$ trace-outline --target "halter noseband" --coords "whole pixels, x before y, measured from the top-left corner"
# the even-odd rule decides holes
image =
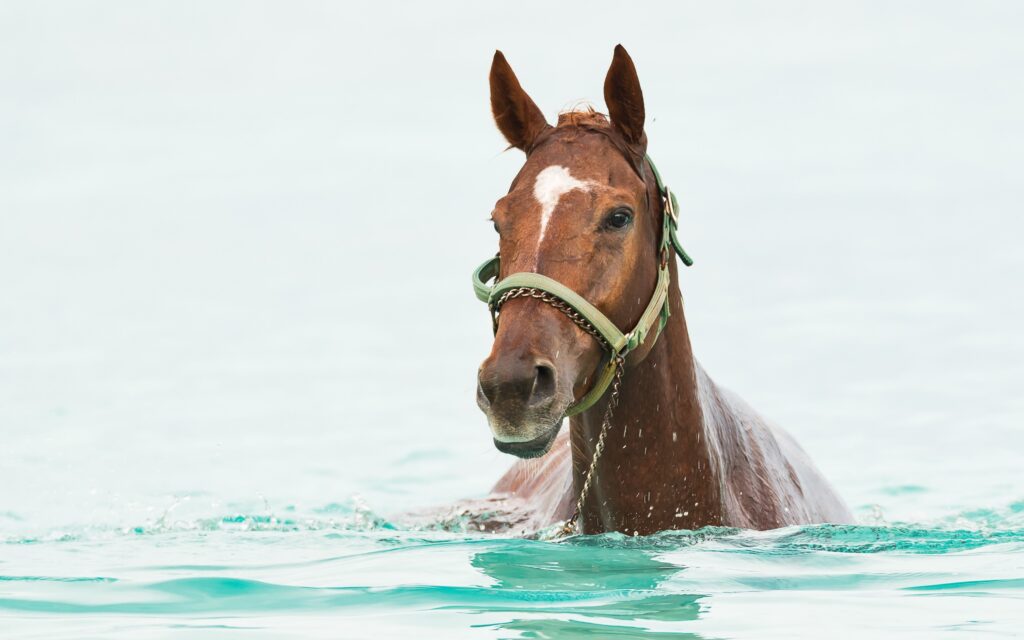
[[[518,272],[499,280],[501,257],[497,255],[483,262],[472,274],[475,296],[489,305],[495,333],[498,326],[498,313],[502,304],[511,298],[526,295],[543,299],[556,307],[585,329],[584,322],[594,330],[588,330],[602,345],[609,355],[595,383],[582,399],[572,404],[566,411],[567,416],[576,415],[592,407],[604,394],[615,378],[617,368],[626,355],[641,345],[649,336],[656,342],[670,315],[668,292],[670,285],[669,259],[674,252],[687,267],[694,263],[681,246],[677,236],[678,218],[678,202],[675,195],[663,182],[658,170],[649,156],[644,156],[655,177],[658,192],[663,201],[663,226],[658,255],[659,262],[657,282],[653,295],[637,324],[625,334],[604,314],[593,305],[570,288],[551,278],[535,272]],[[549,296],[562,304],[549,301]],[[486,283],[495,280],[492,286]]]

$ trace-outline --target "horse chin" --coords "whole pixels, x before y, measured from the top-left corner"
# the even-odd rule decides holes
[[[558,419],[540,435],[528,441],[514,442],[505,442],[494,437],[493,441],[495,446],[499,451],[525,459],[537,458],[546,454],[551,448],[561,427],[562,420]]]

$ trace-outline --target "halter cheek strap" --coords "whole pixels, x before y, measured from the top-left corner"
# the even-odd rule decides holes
[[[576,415],[592,407],[605,393],[615,377],[618,364],[626,355],[644,343],[647,338],[657,340],[670,315],[668,294],[670,285],[669,259],[675,253],[687,267],[694,263],[682,247],[677,237],[678,203],[675,195],[665,186],[657,169],[650,158],[646,157],[656,180],[658,192],[663,200],[663,225],[658,255],[658,274],[655,290],[640,319],[630,331],[624,333],[602,312],[572,289],[549,277],[533,272],[518,272],[499,280],[500,268],[500,257],[496,256],[485,261],[472,274],[475,296],[489,305],[496,333],[500,306],[514,294],[529,290],[534,298],[547,294],[560,301],[594,329],[593,333],[607,353],[607,357],[593,386],[580,400],[572,404],[566,412],[567,416]]]

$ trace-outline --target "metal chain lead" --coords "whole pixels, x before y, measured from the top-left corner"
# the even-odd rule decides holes
[[[574,532],[583,509],[584,503],[589,492],[599,459],[603,452],[607,433],[608,433],[613,412],[618,403],[620,386],[623,373],[623,356],[616,354],[615,359],[616,371],[609,398],[602,421],[602,425],[591,463],[587,471],[573,515],[566,522],[560,531],[560,536],[569,535]]]
[[[573,515],[565,523],[559,531],[559,537],[572,534],[575,530],[591,487],[596,468],[605,446],[605,442],[614,410],[618,404],[620,387],[624,368],[624,357],[620,354],[614,354],[615,376],[612,384],[608,403],[603,416],[601,428],[592,459],[584,479]],[[530,287],[519,287],[505,292],[491,307],[492,312],[497,313],[502,305],[514,298],[527,297],[540,300],[559,310],[578,326],[596,339],[606,350],[611,351],[610,345],[588,320],[559,298],[545,291]]]

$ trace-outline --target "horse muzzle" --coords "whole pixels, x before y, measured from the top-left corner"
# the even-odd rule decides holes
[[[483,363],[478,376],[477,403],[487,417],[496,446],[500,451],[524,458],[540,457],[548,451],[558,431],[566,411],[573,401],[573,394],[562,392],[558,374],[554,364],[542,358],[524,354],[516,355],[506,353],[498,357],[493,355]]]

